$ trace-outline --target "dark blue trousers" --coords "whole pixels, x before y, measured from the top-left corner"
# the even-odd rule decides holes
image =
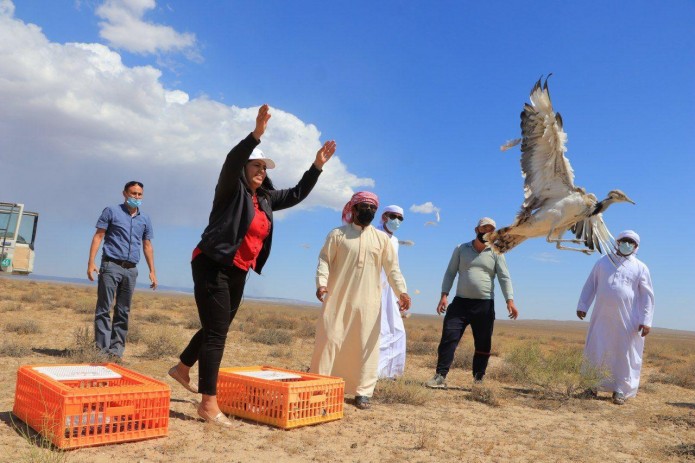
[[[482,379],[485,374],[491,350],[491,342],[495,319],[494,300],[460,298],[456,296],[448,307],[443,323],[442,335],[438,349],[438,357],[436,373],[446,376],[454,359],[455,351],[467,326],[470,325],[473,333],[475,351],[473,359],[473,376],[478,379]]]

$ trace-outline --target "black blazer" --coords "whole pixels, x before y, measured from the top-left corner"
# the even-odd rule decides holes
[[[250,134],[229,152],[222,168],[216,188],[208,225],[202,235],[198,247],[202,252],[215,261],[223,265],[231,265],[236,252],[240,246],[254,216],[254,208],[251,194],[241,179],[241,173],[253,150],[260,143]],[[312,164],[295,187],[287,189],[269,191],[269,196],[258,194],[259,206],[266,214],[270,222],[270,234],[265,240],[256,262],[255,270],[259,275],[270,253],[273,233],[273,211],[285,209],[294,206],[306,198],[315,185],[321,172]]]

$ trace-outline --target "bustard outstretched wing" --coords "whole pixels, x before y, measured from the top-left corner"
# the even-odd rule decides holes
[[[582,240],[584,244],[588,249],[598,251],[599,253],[608,255],[614,265],[617,261],[617,257],[615,244],[615,240],[608,229],[600,213],[591,216],[574,224],[570,229],[577,239]]]
[[[550,97],[546,79],[543,84],[540,78],[530,93],[531,104],[525,104],[521,116],[522,143],[521,148],[522,153],[521,160],[522,175],[525,179],[524,188],[525,199],[522,208],[534,210],[539,207],[546,199],[562,197],[567,195],[574,190],[574,175],[570,164],[565,156],[567,135],[563,130],[563,122],[560,114],[554,112]]]

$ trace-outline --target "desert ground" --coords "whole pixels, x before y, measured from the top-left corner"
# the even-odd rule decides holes
[[[472,336],[466,332],[449,377],[447,390],[428,390],[421,385],[433,375],[442,318],[416,315],[405,320],[408,340],[406,376],[396,381],[379,381],[371,410],[357,410],[346,396],[344,419],[287,431],[249,421],[236,419],[234,429],[221,429],[197,419],[195,408],[199,396],[189,393],[165,374],[199,324],[192,295],[137,291],[131,311],[131,326],[123,366],[168,383],[172,389],[168,437],[66,451],[54,449],[12,414],[17,369],[23,365],[100,362],[91,345],[96,287],[42,282],[6,277],[0,279],[0,461],[53,462],[259,462],[331,461],[362,462],[669,462],[695,460],[695,333],[655,328],[647,339],[640,393],[623,406],[612,405],[609,393],[601,393],[598,399],[587,398],[580,393],[598,377],[578,374],[587,323],[500,320],[496,323],[491,362],[483,385],[473,385],[471,375]],[[292,306],[245,300],[230,331],[222,366],[268,365],[304,371],[309,365],[318,310],[313,307]]]

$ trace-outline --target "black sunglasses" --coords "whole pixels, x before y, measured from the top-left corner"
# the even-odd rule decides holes
[[[403,221],[404,219],[403,217],[397,214],[393,213],[388,213],[387,212],[386,217],[392,220],[399,219],[397,220]]]
[[[366,210],[368,209],[375,212],[378,208],[376,205],[374,205],[366,203],[360,203],[355,206],[358,210]]]

